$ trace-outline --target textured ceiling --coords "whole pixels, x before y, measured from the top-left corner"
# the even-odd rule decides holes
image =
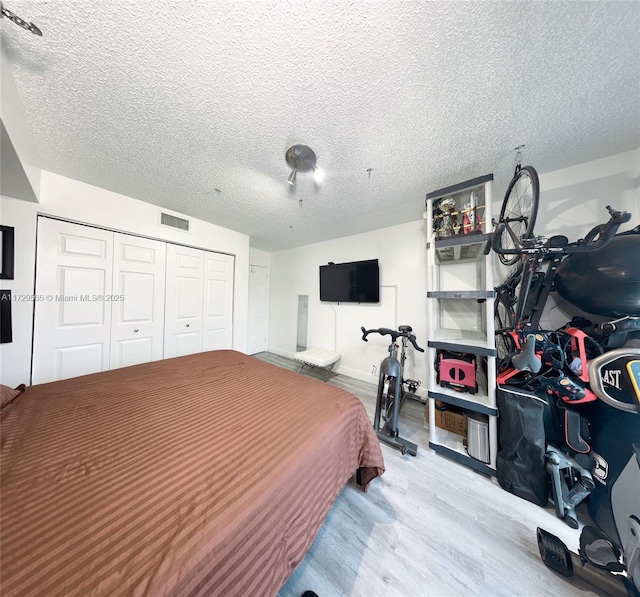
[[[5,0],[5,6],[41,27],[45,37],[31,35],[2,19],[2,41],[45,169],[250,234],[252,246],[273,251],[420,219],[426,192],[489,172],[496,173],[495,193],[502,195],[514,166],[514,146],[525,143],[525,161],[545,172],[635,148],[640,144],[640,2],[532,2],[316,1],[275,2],[247,1]],[[312,146],[327,177],[317,189],[310,174],[300,173],[295,189],[287,184],[286,148],[298,142]]]

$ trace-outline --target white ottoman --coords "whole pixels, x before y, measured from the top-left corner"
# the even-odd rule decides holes
[[[340,359],[341,354],[337,352],[322,348],[314,347],[294,354],[294,359],[303,363],[300,372],[307,365],[327,369],[330,373],[332,366]]]

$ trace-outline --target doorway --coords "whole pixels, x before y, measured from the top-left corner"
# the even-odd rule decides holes
[[[267,347],[268,314],[269,304],[268,268],[254,265],[250,265],[249,288],[249,310],[248,333],[248,354],[254,354],[266,351]]]

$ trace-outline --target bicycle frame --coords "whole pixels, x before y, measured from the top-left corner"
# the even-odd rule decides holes
[[[607,206],[610,217],[608,222],[594,227],[585,238],[570,244],[565,236],[555,236],[548,239],[537,237],[523,240],[520,248],[504,249],[501,244],[501,236],[505,229],[505,222],[500,223],[484,253],[492,248],[499,254],[507,254],[516,255],[517,266],[502,284],[496,288],[496,297],[494,315],[496,322],[496,340],[498,348],[505,349],[498,355],[513,365],[511,370],[504,369],[505,361],[501,363],[498,379],[499,383],[504,383],[520,371],[512,359],[515,353],[521,354],[525,347],[525,342],[535,341],[532,332],[538,332],[540,320],[560,263],[567,255],[596,250],[606,245],[614,236],[621,224],[630,221],[631,213],[617,211]],[[532,366],[526,358],[522,364],[522,371],[533,372]],[[502,338],[502,347],[498,342],[498,337]],[[546,271],[541,271],[546,263]],[[588,399],[596,398],[591,395]]]
[[[497,329],[495,333],[502,333],[512,330],[524,335],[538,329],[541,316],[545,305],[552,288],[557,269],[564,256],[562,253],[542,254],[535,249],[531,249],[519,263],[517,267],[500,286],[496,288],[497,298],[495,312],[497,317],[500,303],[508,310],[511,319],[507,328]],[[547,261],[547,269],[543,274],[540,270]],[[516,288],[520,290],[516,297]],[[512,309],[515,303],[516,308]]]

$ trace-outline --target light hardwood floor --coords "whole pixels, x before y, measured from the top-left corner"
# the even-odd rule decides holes
[[[424,417],[424,406],[417,402],[406,401],[401,414],[401,435],[419,445],[418,456],[411,457],[382,444],[386,470],[383,476],[373,481],[366,494],[351,480],[337,499],[305,558],[279,593],[280,597],[298,597],[307,589],[313,590],[321,597],[362,597],[508,596],[523,595],[544,597],[603,595],[574,578],[569,581],[546,568],[540,559],[536,539],[536,527],[540,526],[557,535],[571,548],[577,547],[578,533],[556,518],[552,507],[541,508],[505,492],[495,481],[434,453],[428,447],[428,429]],[[341,375],[334,375],[328,382],[352,392],[362,401],[372,420],[375,407],[375,386]],[[295,361],[269,353],[260,353],[257,358],[294,371],[300,368]],[[326,376],[325,371],[304,368],[303,374],[323,380]]]

